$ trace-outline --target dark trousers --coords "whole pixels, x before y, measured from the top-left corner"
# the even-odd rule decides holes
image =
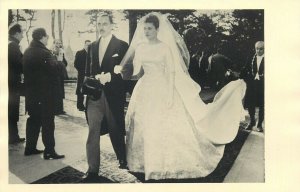
[[[54,131],[55,127],[54,120],[55,116],[42,106],[42,104],[38,104],[30,110],[28,110],[29,116],[26,123],[26,149],[31,150],[35,149],[37,144],[38,139],[41,128],[42,128],[42,140],[45,147],[45,152],[50,152],[48,153],[54,152],[55,142],[54,135]]]
[[[84,106],[84,102],[83,104],[84,100],[84,95],[82,94],[77,94],[77,108],[80,109],[78,108],[83,108]]]
[[[8,119],[9,137],[9,141],[13,142],[15,140],[19,139],[18,128],[17,123],[19,120],[19,113],[20,99],[20,95],[18,90],[11,90],[9,87],[8,109]]]
[[[87,105],[87,115],[88,119],[89,129],[88,137],[86,145],[87,157],[89,167],[88,172],[98,173],[100,165],[100,144],[99,146],[100,140],[100,130],[103,129],[102,124],[103,119],[105,118],[107,122],[108,130],[111,141],[118,160],[126,161],[125,146],[125,140],[124,135],[120,128],[117,124],[115,119],[111,111],[105,96],[104,92],[102,92],[101,99],[95,100],[89,99]]]
[[[63,98],[59,98],[57,99],[56,108],[56,114],[59,114],[64,111],[63,102]]]
[[[251,124],[255,124],[256,120],[255,122],[255,106],[250,106],[252,107],[248,107],[248,111],[250,116]],[[265,107],[261,106],[259,108],[258,126],[261,126],[264,119],[264,108]]]
[[[258,126],[261,126],[264,119],[264,98],[263,89],[261,81],[258,80],[254,80],[252,83],[247,85],[249,90],[248,100],[248,110],[250,117],[251,120],[251,124],[255,124],[255,112],[256,106],[259,107],[258,122]]]

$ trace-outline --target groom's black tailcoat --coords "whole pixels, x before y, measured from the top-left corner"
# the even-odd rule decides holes
[[[125,82],[122,78],[120,74],[114,74],[114,67],[120,64],[122,59],[124,56],[128,48],[128,44],[123,41],[118,39],[113,35],[109,43],[103,58],[101,68],[99,64],[99,45],[101,38],[99,40],[95,41],[89,46],[88,51],[88,56],[87,58],[85,76],[94,76],[103,72],[106,73],[110,72],[111,76],[111,81],[105,84],[103,88],[104,92],[110,108],[113,114],[119,128],[120,128],[120,132],[125,132],[124,111],[124,107],[126,100],[126,87]],[[101,131],[102,135],[104,133]]]
[[[246,66],[242,69],[241,74],[241,78],[244,79],[247,85],[244,104],[245,108],[254,107],[263,107],[264,105],[264,57],[262,60],[258,69],[257,68],[257,58],[255,54],[251,61],[247,62]],[[257,71],[258,70],[259,77],[259,80],[255,80],[255,75]]]

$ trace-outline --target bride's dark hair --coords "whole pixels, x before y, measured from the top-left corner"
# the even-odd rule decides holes
[[[145,23],[152,23],[155,27],[157,30],[159,27],[159,19],[157,18],[158,17],[152,14],[151,14],[145,19]]]

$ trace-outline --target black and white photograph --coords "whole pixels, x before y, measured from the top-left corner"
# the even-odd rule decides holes
[[[106,10],[99,9],[85,10],[59,10],[10,9],[8,13],[9,23],[9,48],[8,52],[9,82],[9,147],[10,183],[62,183],[82,183],[181,182],[264,182],[264,10],[248,10],[244,9],[228,10]],[[236,166],[247,163],[244,171],[236,170]],[[248,161],[238,158],[244,155],[249,156]],[[27,166],[20,172],[20,166]]]
[[[77,184],[77,186],[112,184],[129,184],[133,187],[137,184],[186,184],[229,183],[268,184],[268,167],[276,162],[268,163],[269,144],[266,138],[273,134],[273,130],[281,129],[270,122],[273,106],[268,99],[271,95],[267,90],[275,87],[267,83],[272,74],[269,70],[274,60],[268,52],[271,48],[268,36],[271,30],[266,25],[268,10],[262,6],[254,8],[241,7],[204,9],[199,6],[184,8],[104,8],[97,4],[92,8],[77,9],[61,7],[41,9],[28,6],[15,6],[5,9],[8,21],[2,32],[7,34],[8,49],[2,47],[7,50],[6,58],[0,60],[7,67],[6,78],[1,80],[7,87],[7,99],[3,99],[1,92],[1,106],[5,101],[4,115],[0,117],[7,120],[7,126],[2,126],[6,134],[1,136],[6,144],[0,147],[7,155],[7,174],[1,174],[7,185],[24,184],[35,187],[31,184]]]

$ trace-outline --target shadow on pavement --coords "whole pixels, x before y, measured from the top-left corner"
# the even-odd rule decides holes
[[[51,174],[32,183],[33,184],[62,184],[75,183],[82,184],[82,178],[84,175],[84,173],[79,171],[74,168],[70,166],[65,167]],[[101,177],[100,175],[98,183],[114,183],[114,182],[104,177]]]

